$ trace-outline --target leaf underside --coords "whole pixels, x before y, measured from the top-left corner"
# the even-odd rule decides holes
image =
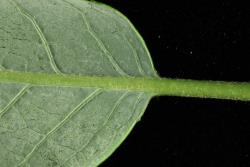
[[[0,167],[51,167],[97,166],[113,152],[125,138],[142,115],[152,95],[142,92],[135,92],[127,90],[104,90],[97,87],[89,88],[81,88],[27,85],[19,83],[0,83]],[[67,75],[71,74],[87,76],[157,77],[148,51],[142,39],[129,21],[117,11],[107,6],[82,0],[0,0],[0,71],[8,70],[21,72],[44,73],[55,73],[59,75]]]

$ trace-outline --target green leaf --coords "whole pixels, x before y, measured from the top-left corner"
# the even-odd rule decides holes
[[[0,69],[2,80],[0,79],[0,167],[48,167],[97,166],[113,152],[125,138],[142,115],[153,94],[146,92],[129,88],[119,89],[113,82],[108,89],[96,86],[83,87],[79,86],[54,84],[52,79],[47,79],[51,74],[55,79],[58,75],[63,77],[72,76],[76,78],[86,76],[90,78],[100,77],[107,77],[111,80],[119,77],[132,79],[137,78],[154,78],[158,77],[147,49],[143,40],[130,22],[119,12],[107,6],[93,2],[79,0],[0,0]],[[41,85],[16,81],[4,82],[4,75],[10,78],[13,74],[18,74],[19,78],[37,82],[41,76],[49,84]],[[105,80],[98,80],[106,84],[110,83]]]

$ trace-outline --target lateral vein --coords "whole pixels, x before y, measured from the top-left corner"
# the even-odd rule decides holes
[[[84,23],[85,23],[85,24],[90,35],[94,38],[97,43],[99,47],[103,52],[106,56],[114,68],[120,75],[125,76],[129,76],[120,66],[116,61],[112,55],[105,46],[101,40],[101,38],[100,40],[92,29],[91,26],[88,21],[86,17],[84,12],[79,9],[79,8],[75,6],[71,3],[65,0],[61,0],[64,2],[68,4],[75,10],[79,13],[80,13]]]
[[[59,69],[57,66],[52,53],[50,47],[46,38],[37,22],[34,17],[25,11],[24,10],[15,0],[9,0],[17,9],[21,15],[22,15],[26,18],[31,22],[40,38],[47,53],[48,57],[50,61],[50,63],[54,71],[58,74],[63,74]]]
[[[91,93],[83,100],[70,112],[69,113],[66,117],[62,120],[53,128],[45,135],[44,136],[33,148],[25,157],[16,167],[18,167],[26,163],[31,157],[36,150],[45,142],[47,138],[57,131],[59,129],[74,115],[86,105],[96,97],[100,94],[102,93],[102,89],[97,89]]]
[[[123,34],[123,36],[122,34],[123,38],[125,38],[127,42],[133,53],[136,63],[136,64],[141,75],[144,76],[146,75],[144,70],[143,70],[142,66],[140,62],[140,58],[135,48],[131,43],[129,39]]]
[[[102,129],[106,127],[107,123],[108,123],[112,116],[115,112],[122,101],[126,96],[127,96],[128,92],[124,92],[126,93],[123,93],[120,97],[115,103],[111,111],[107,117],[107,118],[103,124],[93,135],[88,141],[89,142],[85,142],[87,143],[85,144],[76,152],[61,164],[60,166],[62,166],[70,160],[76,155],[85,149],[89,144],[98,134]]]
[[[27,86],[24,86],[12,100],[0,111],[0,118],[2,118],[2,117],[10,108],[14,106],[19,99],[26,93],[29,88],[31,88],[31,86],[29,85],[25,85]]]
[[[146,44],[139,32],[137,31],[133,25],[123,14],[116,10],[114,10],[115,14],[116,14],[126,21],[130,26],[134,32],[139,38],[140,42],[142,42],[143,46],[143,47],[145,50],[147,56],[150,63],[150,65],[152,69],[154,72],[154,76],[157,77],[158,77],[157,71],[155,70],[154,65],[152,59],[150,55],[150,53],[146,46]],[[98,8],[94,6],[91,8],[94,9],[98,12],[102,14],[108,15],[106,14],[108,13],[104,11],[99,8]],[[110,17],[112,17],[111,15]]]

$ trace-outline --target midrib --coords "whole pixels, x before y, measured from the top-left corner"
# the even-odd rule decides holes
[[[250,100],[250,83],[227,82],[221,81],[202,81],[183,79],[152,78],[148,77],[116,77],[106,76],[102,77],[96,76],[91,76],[63,75],[43,73],[18,72],[14,71],[8,71],[2,70],[0,73],[0,83],[29,84],[35,86],[48,86],[71,87],[82,87],[80,88],[92,87],[101,88],[107,90],[120,90],[135,91],[149,93],[153,95],[169,95],[174,96],[197,97],[227,99],[246,100]]]

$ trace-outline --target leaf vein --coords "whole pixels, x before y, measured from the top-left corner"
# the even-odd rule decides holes
[[[14,106],[19,99],[21,99],[22,96],[26,93],[29,88],[31,88],[31,86],[29,85],[27,85],[23,87],[11,101],[0,111],[0,118],[2,118],[2,117],[10,108]]]
[[[131,43],[129,39],[123,34],[122,35],[126,40],[133,53],[136,63],[137,66],[140,73],[144,76],[145,76],[145,73],[140,62],[140,57],[139,57],[137,52],[135,48]]]
[[[26,163],[31,157],[38,148],[45,142],[47,138],[53,134],[58,130],[74,115],[85,106],[96,97],[100,94],[102,93],[102,89],[97,89],[91,93],[85,98],[71,111],[70,110],[69,114],[62,120],[53,128],[45,135],[44,136],[33,148],[25,157],[17,166],[18,167]]]
[[[128,123],[133,122],[134,125],[136,122],[136,121],[131,120],[133,119],[136,112],[137,106],[139,104],[141,97],[145,94],[143,92],[139,94],[134,104],[131,116],[130,117],[127,122]],[[117,131],[116,129],[116,132],[119,132],[122,127],[119,127]],[[113,138],[113,139],[117,137],[116,136],[119,134],[117,133],[116,133]],[[109,150],[105,149],[103,152],[107,151]],[[121,126],[126,126],[126,124],[125,124]],[[110,143],[112,143],[112,140],[110,140]],[[109,147],[108,144],[106,148],[108,148]],[[135,125],[131,126],[129,127],[135,127],[133,126]],[[127,132],[129,132],[128,130]],[[100,161],[101,163],[101,160]]]
[[[110,62],[115,70],[121,75],[125,76],[129,76],[120,66],[116,61],[112,55],[108,50],[103,43],[101,39],[100,40],[92,29],[91,25],[90,25],[86,16],[84,12],[80,9],[71,3],[65,0],[61,0],[64,2],[68,4],[75,10],[79,13],[80,13],[84,23],[85,24],[90,35],[94,38],[97,43],[99,47],[107,57]]]
[[[147,47],[145,42],[140,34],[135,28],[131,22],[131,21],[126,18],[127,17],[123,15],[123,14],[116,10],[113,11],[113,12],[122,18],[132,29],[142,43],[143,45],[144,50],[145,48],[146,54],[147,56],[151,67],[154,72],[154,74],[157,78],[158,76],[158,75],[156,71],[155,72],[154,64],[150,55],[151,55]],[[92,6],[92,9],[96,10],[96,11],[101,13],[102,14],[106,14],[107,16],[107,12],[103,11],[103,10],[95,6]],[[114,16],[109,16],[112,17]]]
[[[93,135],[88,141],[88,143],[87,141],[85,145],[84,145],[76,152],[66,160],[60,165],[61,167],[75,156],[86,148],[89,144],[97,135],[102,129],[106,127],[107,123],[108,123],[112,116],[115,112],[122,101],[126,96],[127,96],[128,92],[124,92],[126,93],[123,93],[121,97],[116,101],[111,111],[107,117],[106,121],[103,124]]]
[[[37,22],[33,16],[25,11],[24,12],[24,8],[19,5],[15,0],[9,0],[11,3],[12,4],[14,5],[21,15],[28,19],[32,24],[40,38],[47,53],[48,57],[49,58],[52,69],[58,74],[62,74],[62,73],[57,66],[56,62],[55,61],[48,42],[45,36]]]

